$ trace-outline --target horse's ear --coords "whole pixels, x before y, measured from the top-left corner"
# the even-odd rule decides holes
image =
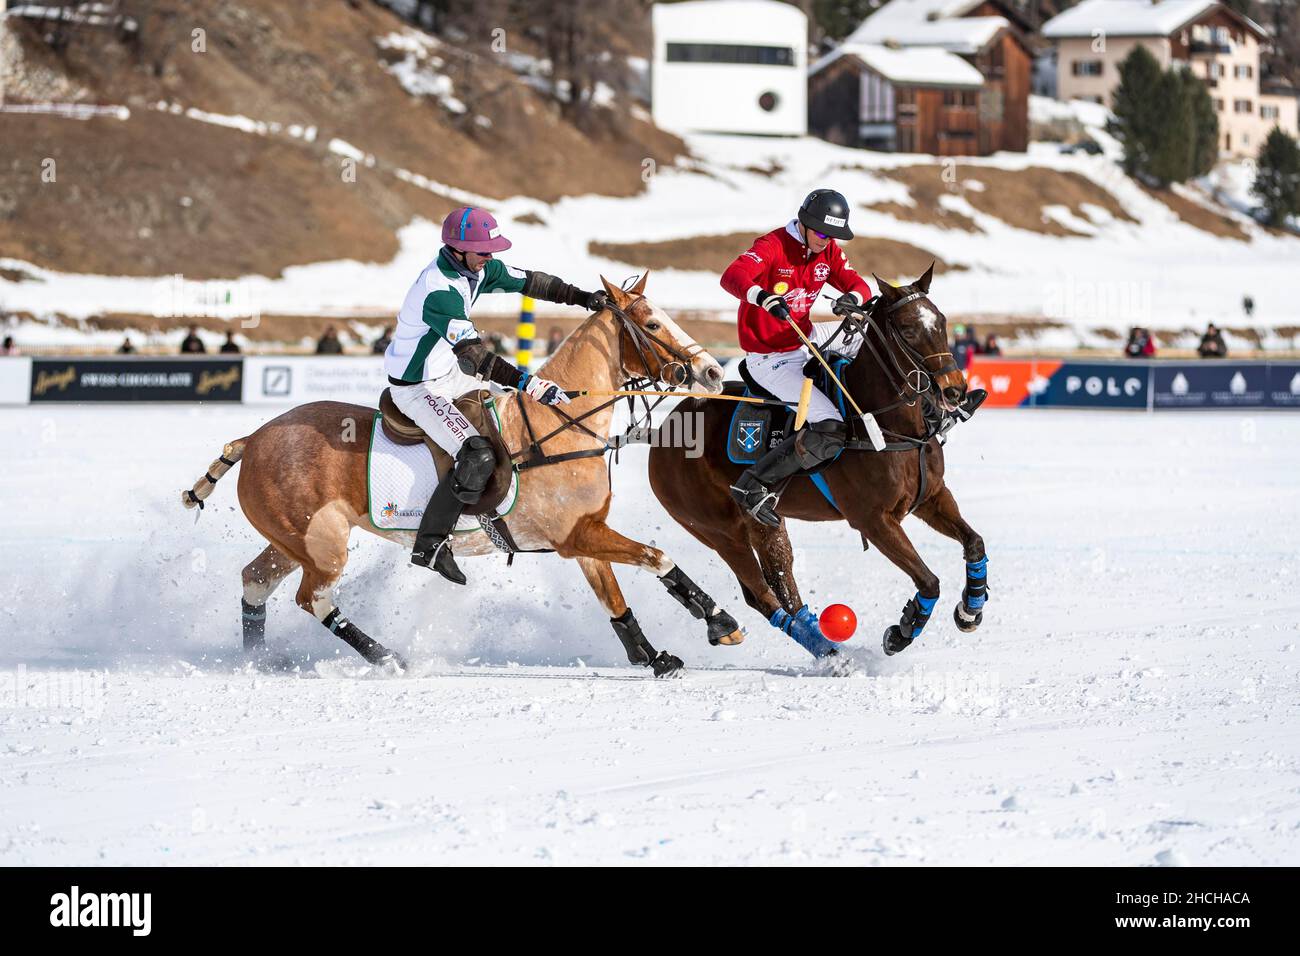
[[[888,302],[891,302],[898,298],[897,288],[885,280],[881,279],[878,275],[873,272],[872,275],[876,282],[879,295]]]
[[[646,270],[641,276],[635,285],[629,291],[629,296],[638,296],[643,295],[650,270]]]
[[[603,286],[610,299],[620,308],[624,306],[628,300],[626,295],[621,288],[613,284],[602,275],[601,280]]]
[[[935,264],[933,259],[931,264],[924,274],[916,280],[914,284],[916,288],[924,294],[928,294]]]

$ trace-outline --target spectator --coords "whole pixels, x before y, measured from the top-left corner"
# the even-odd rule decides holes
[[[1252,296],[1246,294],[1243,298],[1242,304],[1243,306],[1243,311],[1247,319],[1252,318],[1254,307],[1254,301]]]
[[[1198,347],[1198,355],[1204,359],[1227,357],[1227,348],[1221,332],[1217,328],[1214,323],[1209,323]]]
[[[982,354],[1001,357],[1002,353],[995,334],[989,334],[981,351]]]
[[[225,342],[222,345],[219,350],[221,354],[241,354],[241,347],[235,342],[233,330],[227,330]]]
[[[380,338],[376,339],[372,345],[372,353],[381,355],[385,353],[392,339],[392,335],[394,330],[392,326],[386,326]]]
[[[559,327],[552,327],[548,333],[546,354],[549,356],[555,354],[565,338],[564,334]]]
[[[337,332],[333,326],[329,326],[324,331],[317,344],[316,351],[316,355],[339,355],[343,353],[343,348]]]
[[[122,355],[131,355],[136,354],[136,348],[128,335],[124,337],[122,344],[117,348],[117,354]]]
[[[207,350],[204,344],[197,334],[197,326],[191,325],[186,336],[181,343],[180,352],[183,354],[206,354]]]
[[[17,356],[21,354],[12,336],[5,336],[2,347],[0,345],[0,355],[7,356]]]
[[[1126,357],[1137,359],[1155,357],[1155,343],[1148,329],[1140,327],[1133,327],[1130,331],[1129,339],[1125,346],[1124,353]]]
[[[954,326],[955,340],[953,346],[954,358],[959,368],[965,370],[969,369],[972,360],[979,352],[979,344],[975,334],[974,326],[958,325]]]

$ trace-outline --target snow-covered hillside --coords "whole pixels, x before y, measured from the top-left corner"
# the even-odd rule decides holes
[[[1201,328],[1207,321],[1232,322],[1239,317],[1241,296],[1248,291],[1257,301],[1253,324],[1263,329],[1300,325],[1300,239],[1267,233],[1241,214],[1232,214],[1245,240],[1216,235],[1181,220],[1171,208],[1136,185],[1107,156],[1063,155],[1053,144],[1034,144],[1029,153],[945,162],[933,157],[883,154],[837,147],[815,139],[781,140],[697,135],[687,141],[696,159],[663,169],[647,164],[648,189],[636,197],[578,196],[549,204],[524,196],[495,202],[421,178],[418,184],[445,197],[491,205],[515,243],[510,260],[593,284],[598,273],[620,280],[639,265],[591,254],[588,243],[645,243],[733,233],[757,235],[786,221],[809,188],[831,184],[854,202],[853,225],[859,235],[906,242],[942,259],[952,268],[936,282],[934,299],[947,313],[1043,317],[1071,328],[1125,330],[1136,323],[1159,329]],[[249,276],[238,285],[263,313],[383,313],[398,304],[408,284],[438,248],[437,225],[418,219],[400,232],[401,253],[389,263],[329,262],[286,269],[283,279]],[[152,314],[158,297],[158,280],[57,274],[8,259],[0,267],[22,269],[39,281],[0,282],[0,305],[12,311],[86,316],[108,312]],[[1034,169],[1078,174],[1107,192],[1133,221],[1125,221],[1094,203],[1072,210],[1044,199],[1041,220],[1062,236],[1017,227],[970,204],[970,192],[989,188],[980,179],[983,169],[1017,172]],[[964,230],[866,208],[875,203],[915,205],[907,187],[889,172],[903,166],[925,166],[944,178],[940,205],[974,223]],[[672,309],[724,310],[733,305],[718,285],[716,271],[681,269],[660,271],[649,286],[654,300]],[[508,313],[519,307],[514,296],[481,299],[478,310]],[[874,269],[870,260],[855,263],[865,272]]]
[[[849,602],[860,616],[857,678],[817,677],[804,654],[742,604],[730,574],[660,510],[646,487],[644,450],[629,449],[615,472],[611,525],[663,546],[750,629],[745,645],[714,648],[649,574],[619,573],[649,638],[686,659],[681,680],[658,681],[622,662],[616,639],[574,565],[549,555],[464,560],[471,586],[458,590],[407,564],[401,549],[364,535],[356,542],[339,601],[353,618],[415,661],[412,677],[379,680],[296,606],[288,583],[270,604],[268,639],[304,658],[300,674],[258,675],[239,662],[239,569],[261,547],[224,482],[197,523],[175,498],[227,439],[255,428],[265,416],[249,408],[51,408],[0,412],[0,440],[8,451],[0,488],[7,518],[0,540],[0,864],[387,863],[807,863],[1294,864],[1300,857],[1296,618],[1300,419],[1287,415],[983,412],[948,444],[948,484],[989,547],[991,599],[982,629],[964,637],[950,623],[963,572],[960,550],[913,519],[904,525],[945,584],[941,608],[917,646],[886,660],[877,641],[913,590],[900,573],[843,526],[793,524],[797,574],[811,603]]]

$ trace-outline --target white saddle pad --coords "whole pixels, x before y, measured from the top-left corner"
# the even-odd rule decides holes
[[[370,521],[375,528],[386,530],[417,530],[427,504],[437,484],[438,479],[432,456],[425,444],[399,445],[388,438],[381,426],[381,417],[377,414],[374,421],[368,464],[368,493]],[[497,509],[497,516],[504,516],[513,510],[518,494],[518,472],[511,476],[510,488]],[[456,534],[482,530],[478,517],[463,514],[455,529]]]

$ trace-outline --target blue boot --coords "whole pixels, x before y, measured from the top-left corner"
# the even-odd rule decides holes
[[[769,618],[769,623],[791,637],[802,647],[816,658],[820,659],[839,652],[836,646],[821,633],[817,617],[804,604],[792,618],[784,609],[779,609]]]

